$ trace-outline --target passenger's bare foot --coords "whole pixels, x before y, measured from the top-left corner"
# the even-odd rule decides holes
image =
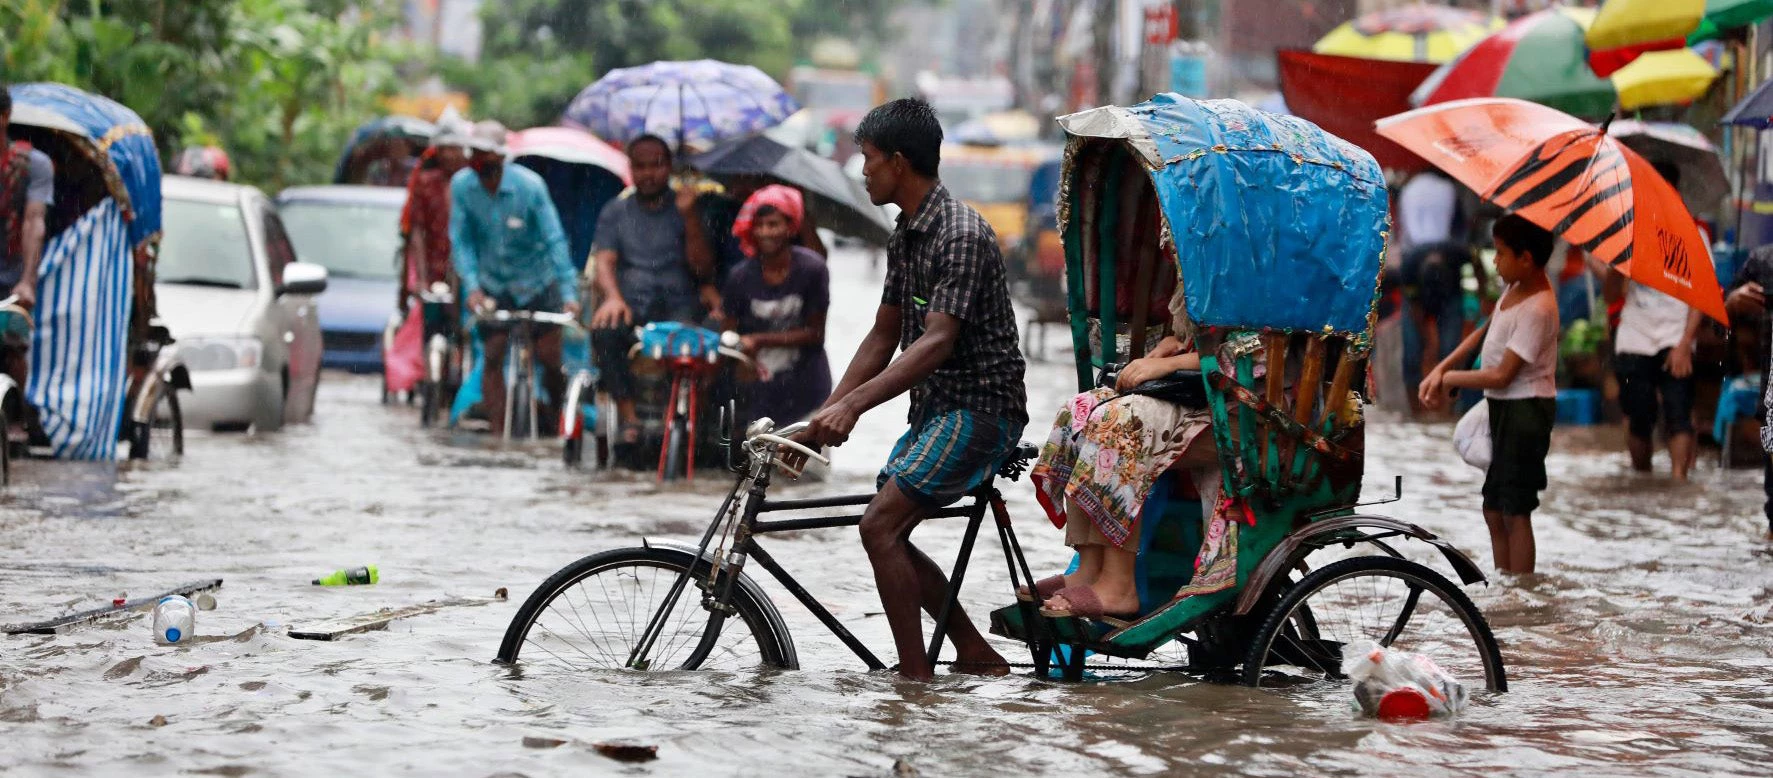
[[[1089,587],[1101,601],[1101,614],[1116,617],[1129,617],[1137,614],[1141,608],[1136,592],[1106,592]],[[1078,612],[1077,605],[1071,602],[1062,594],[1057,594],[1043,603],[1043,609],[1053,611],[1074,613]]]

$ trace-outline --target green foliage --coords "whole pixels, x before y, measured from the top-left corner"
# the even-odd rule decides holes
[[[354,127],[377,114],[376,99],[394,89],[396,73],[388,52],[372,38],[383,20],[378,2],[333,0],[75,0],[9,0],[0,7],[0,70],[10,82],[57,81],[110,97],[137,111],[154,131],[162,153],[169,161],[187,143],[214,143],[231,155],[237,179],[275,189],[285,184],[326,181],[343,142]]]

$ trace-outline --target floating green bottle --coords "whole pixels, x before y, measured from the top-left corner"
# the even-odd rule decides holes
[[[379,571],[376,565],[369,565],[346,569],[337,570],[321,578],[313,580],[313,585],[326,586],[343,586],[375,584],[379,582]]]

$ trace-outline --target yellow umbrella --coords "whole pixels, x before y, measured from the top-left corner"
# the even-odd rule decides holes
[[[1501,19],[1478,12],[1440,6],[1417,4],[1367,14],[1338,26],[1316,43],[1312,51],[1321,54],[1371,59],[1444,63],[1450,61],[1472,45],[1504,25]]]
[[[1655,105],[1685,104],[1703,96],[1720,74],[1700,55],[1690,49],[1647,52],[1613,74],[1610,78],[1618,94],[1619,108],[1628,111]]]
[[[1602,77],[1613,74],[1645,52],[1684,48],[1688,37],[1699,25],[1705,10],[1706,0],[1605,0],[1585,36],[1591,68]]]

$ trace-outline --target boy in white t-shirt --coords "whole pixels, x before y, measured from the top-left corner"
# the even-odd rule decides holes
[[[1508,214],[1493,226],[1497,272],[1507,285],[1490,321],[1471,335],[1421,382],[1420,399],[1429,409],[1445,406],[1453,389],[1484,389],[1489,410],[1492,456],[1483,488],[1483,511],[1491,537],[1495,564],[1499,571],[1526,574],[1534,572],[1537,553],[1530,518],[1547,483],[1545,463],[1556,412],[1556,368],[1558,353],[1559,319],[1556,298],[1545,272],[1554,244],[1554,236],[1518,215]],[[1469,364],[1472,353],[1481,347],[1481,370],[1454,370],[1457,365]]]

